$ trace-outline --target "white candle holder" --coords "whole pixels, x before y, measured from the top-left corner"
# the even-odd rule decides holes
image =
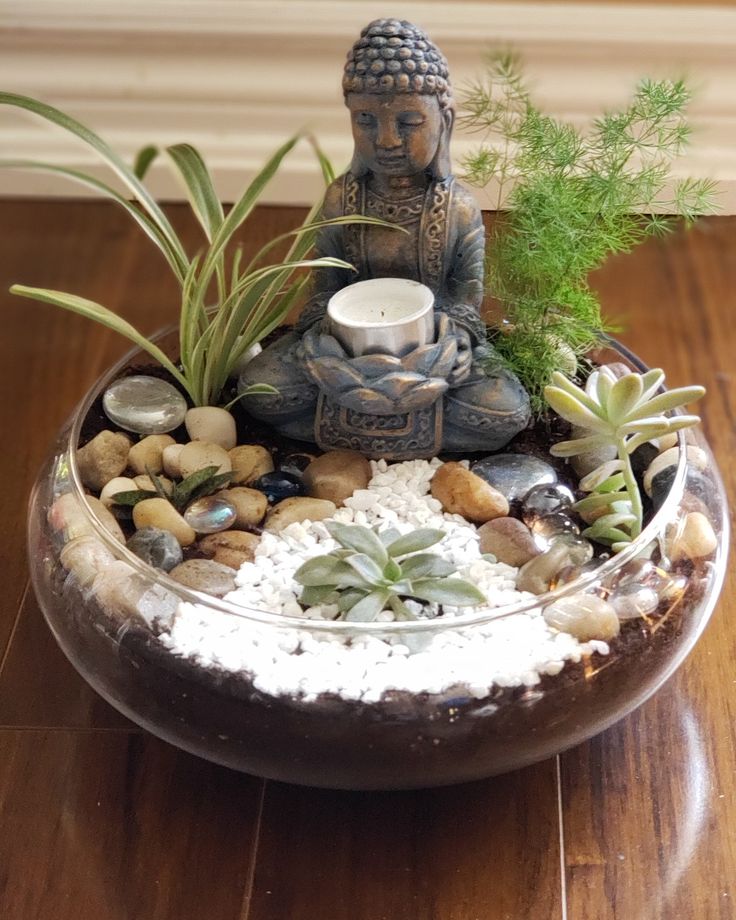
[[[355,283],[342,289],[330,298],[327,309],[331,332],[352,356],[356,357],[367,354],[382,353],[400,357],[420,346],[432,342],[434,338],[434,294],[427,286],[412,280],[400,278],[379,278]]]

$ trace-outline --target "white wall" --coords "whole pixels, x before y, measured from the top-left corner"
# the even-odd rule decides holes
[[[679,173],[711,176],[723,182],[725,210],[736,214],[736,9],[661,4],[651,6],[598,3],[498,3],[469,0],[436,2],[352,0],[0,0],[0,89],[35,95],[76,115],[129,156],[146,143],[166,144],[186,140],[200,147],[214,171],[219,192],[227,199],[237,195],[260,162],[290,134],[304,125],[312,127],[330,156],[342,167],[349,159],[351,139],[339,89],[343,59],[363,24],[378,15],[396,15],[422,24],[448,57],[455,87],[480,70],[483,50],[491,45],[514,45],[525,56],[540,102],[552,112],[580,123],[624,100],[638,77],[687,74],[699,91],[692,111],[697,133],[691,153],[677,165]],[[85,148],[29,116],[0,109],[0,155],[50,160],[79,168],[94,168],[94,157]],[[321,182],[307,147],[293,155],[269,193],[272,202],[307,203],[317,195]],[[0,171],[0,194],[80,194],[76,187],[39,175]],[[180,191],[161,165],[152,174],[153,189],[165,197],[180,197]],[[457,160],[470,141],[457,135],[453,149]]]

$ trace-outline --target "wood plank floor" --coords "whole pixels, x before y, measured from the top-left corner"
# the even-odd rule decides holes
[[[54,309],[7,296],[12,281],[73,291],[103,302],[148,332],[176,318],[176,292],[148,244],[113,207],[100,203],[0,201],[0,432],[0,518],[3,528],[0,616],[0,916],[5,920],[563,920],[732,920],[736,915],[736,778],[735,579],[731,577],[712,622],[692,656],[655,698],[606,733],[554,760],[493,780],[444,790],[383,794],[331,793],[265,782],[201,762],[140,732],[88,689],[59,652],[28,589],[24,542],[25,502],[36,471],[65,418],[92,382],[128,346],[110,332]],[[649,244],[633,256],[613,260],[596,279],[608,314],[627,324],[622,339],[649,363],[666,367],[671,383],[703,382],[710,390],[703,408],[705,430],[720,461],[732,500],[736,493],[736,218],[711,219],[692,233]],[[264,209],[243,239],[249,249],[296,222],[294,210]],[[171,208],[172,218],[192,245],[197,237],[182,207]]]

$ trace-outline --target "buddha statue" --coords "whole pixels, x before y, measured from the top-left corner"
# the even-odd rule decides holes
[[[246,410],[292,438],[316,442],[324,449],[340,447],[361,450],[366,456],[402,459],[433,456],[439,452],[497,451],[529,423],[529,398],[517,379],[495,359],[480,315],[484,275],[484,230],[480,209],[468,191],[451,174],[449,147],[455,112],[445,57],[421,30],[406,21],[380,18],[367,26],[349,53],[343,76],[343,90],[352,125],[354,152],[350,169],[328,187],[323,206],[324,218],[362,215],[383,219],[394,227],[347,222],[322,229],[317,239],[316,254],[337,257],[354,265],[354,271],[338,268],[315,270],[312,292],[294,329],[276,340],[246,366],[240,377],[241,390],[253,383],[269,383],[279,394],[244,396]],[[351,356],[333,334],[325,311],[332,295],[357,281],[387,277],[412,279],[429,287],[434,295],[435,340],[402,355]]]

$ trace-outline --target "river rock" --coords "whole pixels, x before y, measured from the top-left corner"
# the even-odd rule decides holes
[[[107,416],[120,427],[126,430],[145,435],[166,433],[173,430],[183,423],[187,408],[187,404],[183,395],[171,384],[159,378],[145,375],[134,375],[121,378],[112,383],[103,396],[103,408]]]
[[[366,489],[372,476],[371,463],[361,454],[356,451],[346,450],[334,450],[319,456],[308,465],[303,474],[307,494],[311,497],[330,501],[339,506],[358,489]]]
[[[190,546],[196,539],[195,531],[166,499],[159,497],[139,501],[133,508],[133,521],[137,530],[146,527],[154,527],[158,529],[170,531],[182,547]]]
[[[335,503],[329,500],[307,497],[292,497],[280,502],[269,512],[264,524],[264,530],[272,532],[279,532],[293,523],[301,523],[308,519],[313,522],[323,520],[335,514],[337,507]]]
[[[128,466],[137,474],[142,475],[151,472],[156,475],[163,471],[163,452],[165,448],[177,444],[169,434],[162,435],[149,435],[131,447],[128,457]]]
[[[220,598],[234,590],[235,586],[234,574],[232,568],[209,559],[194,559],[183,562],[170,571],[170,577],[189,588],[198,591]]]
[[[125,538],[122,530],[117,520],[110,510],[97,498],[91,495],[86,495],[86,501],[94,514],[105,529],[118,541],[124,542]]]
[[[231,413],[227,410],[219,407],[206,406],[189,409],[185,417],[185,425],[191,441],[198,440],[216,444],[228,451],[236,447],[237,440],[236,423]]]
[[[144,475],[140,475],[135,477],[134,481],[136,489],[144,491],[156,491],[156,488],[151,477]],[[173,482],[166,477],[157,476],[157,480],[162,487],[164,492],[169,496],[173,490]]]
[[[235,506],[221,493],[201,497],[192,502],[187,508],[184,514],[185,521],[199,534],[212,534],[228,529],[233,525],[237,516]]]
[[[509,512],[509,505],[506,497],[483,478],[467,469],[459,463],[451,461],[443,464],[435,473],[431,481],[431,495],[439,501],[446,512],[460,515],[467,520],[477,523],[484,523],[495,518],[507,516]]]
[[[479,528],[480,548],[481,553],[490,553],[500,562],[516,567],[523,565],[540,552],[529,529],[520,521],[511,517],[499,517],[484,524]]]
[[[562,545],[554,545],[542,554],[535,556],[522,566],[517,576],[516,585],[518,591],[525,591],[537,595],[547,592],[560,571],[570,565],[570,559],[566,548]]]
[[[536,486],[557,482],[557,473],[551,465],[536,457],[525,454],[503,453],[490,456],[473,464],[471,471],[504,495],[509,502],[520,501]]]
[[[165,474],[173,479],[177,479],[181,478],[180,455],[186,444],[175,443],[163,448],[162,457],[163,470]]]
[[[130,439],[122,433],[108,430],[103,430],[77,451],[77,462],[80,475],[84,486],[98,493],[112,479],[120,476],[127,467],[129,452],[131,448]]]
[[[266,514],[269,502],[263,492],[252,488],[242,487],[235,487],[219,493],[224,497],[234,506],[236,513],[234,524],[235,528],[247,529],[257,527],[263,520]]]
[[[168,572],[183,561],[183,556],[181,546],[172,532],[153,527],[143,527],[135,532],[127,542],[127,548],[147,564],[155,568]]]
[[[716,550],[718,543],[713,527],[705,514],[696,511],[687,513],[681,529],[670,538],[669,553],[670,559],[674,562],[682,560],[697,560],[709,557]]]
[[[227,451],[219,445],[203,441],[191,441],[185,445],[178,457],[181,475],[185,479],[196,472],[210,466],[216,467],[216,473],[230,472],[232,468],[231,460]]]
[[[264,475],[274,470],[274,463],[270,452],[264,447],[260,445],[242,445],[234,448],[229,451],[233,474],[232,483],[237,485],[244,484],[250,484]]]
[[[126,477],[115,477],[106,484],[101,491],[99,497],[101,501],[108,509],[115,505],[114,496],[118,493],[130,491],[135,491],[139,488],[134,480]]]
[[[79,585],[84,588],[90,586],[101,569],[113,562],[115,558],[108,548],[95,536],[88,534],[71,539],[62,549],[60,553],[60,559],[61,563],[67,571],[74,575]]]
[[[672,447],[657,455],[648,467],[643,478],[643,487],[647,495],[651,497],[652,491],[652,482],[654,477],[670,466],[678,467],[680,452],[679,447]],[[708,459],[707,454],[699,447],[692,445],[687,445],[687,461],[689,466],[702,471],[707,467]]]
[[[254,534],[235,530],[230,530],[206,536],[199,541],[198,547],[203,554],[216,562],[236,570],[244,563],[253,561],[260,538]]]
[[[620,630],[619,618],[613,605],[594,594],[576,594],[559,599],[545,608],[543,615],[546,623],[555,629],[570,634],[582,642],[593,640],[609,641],[617,636]]]

